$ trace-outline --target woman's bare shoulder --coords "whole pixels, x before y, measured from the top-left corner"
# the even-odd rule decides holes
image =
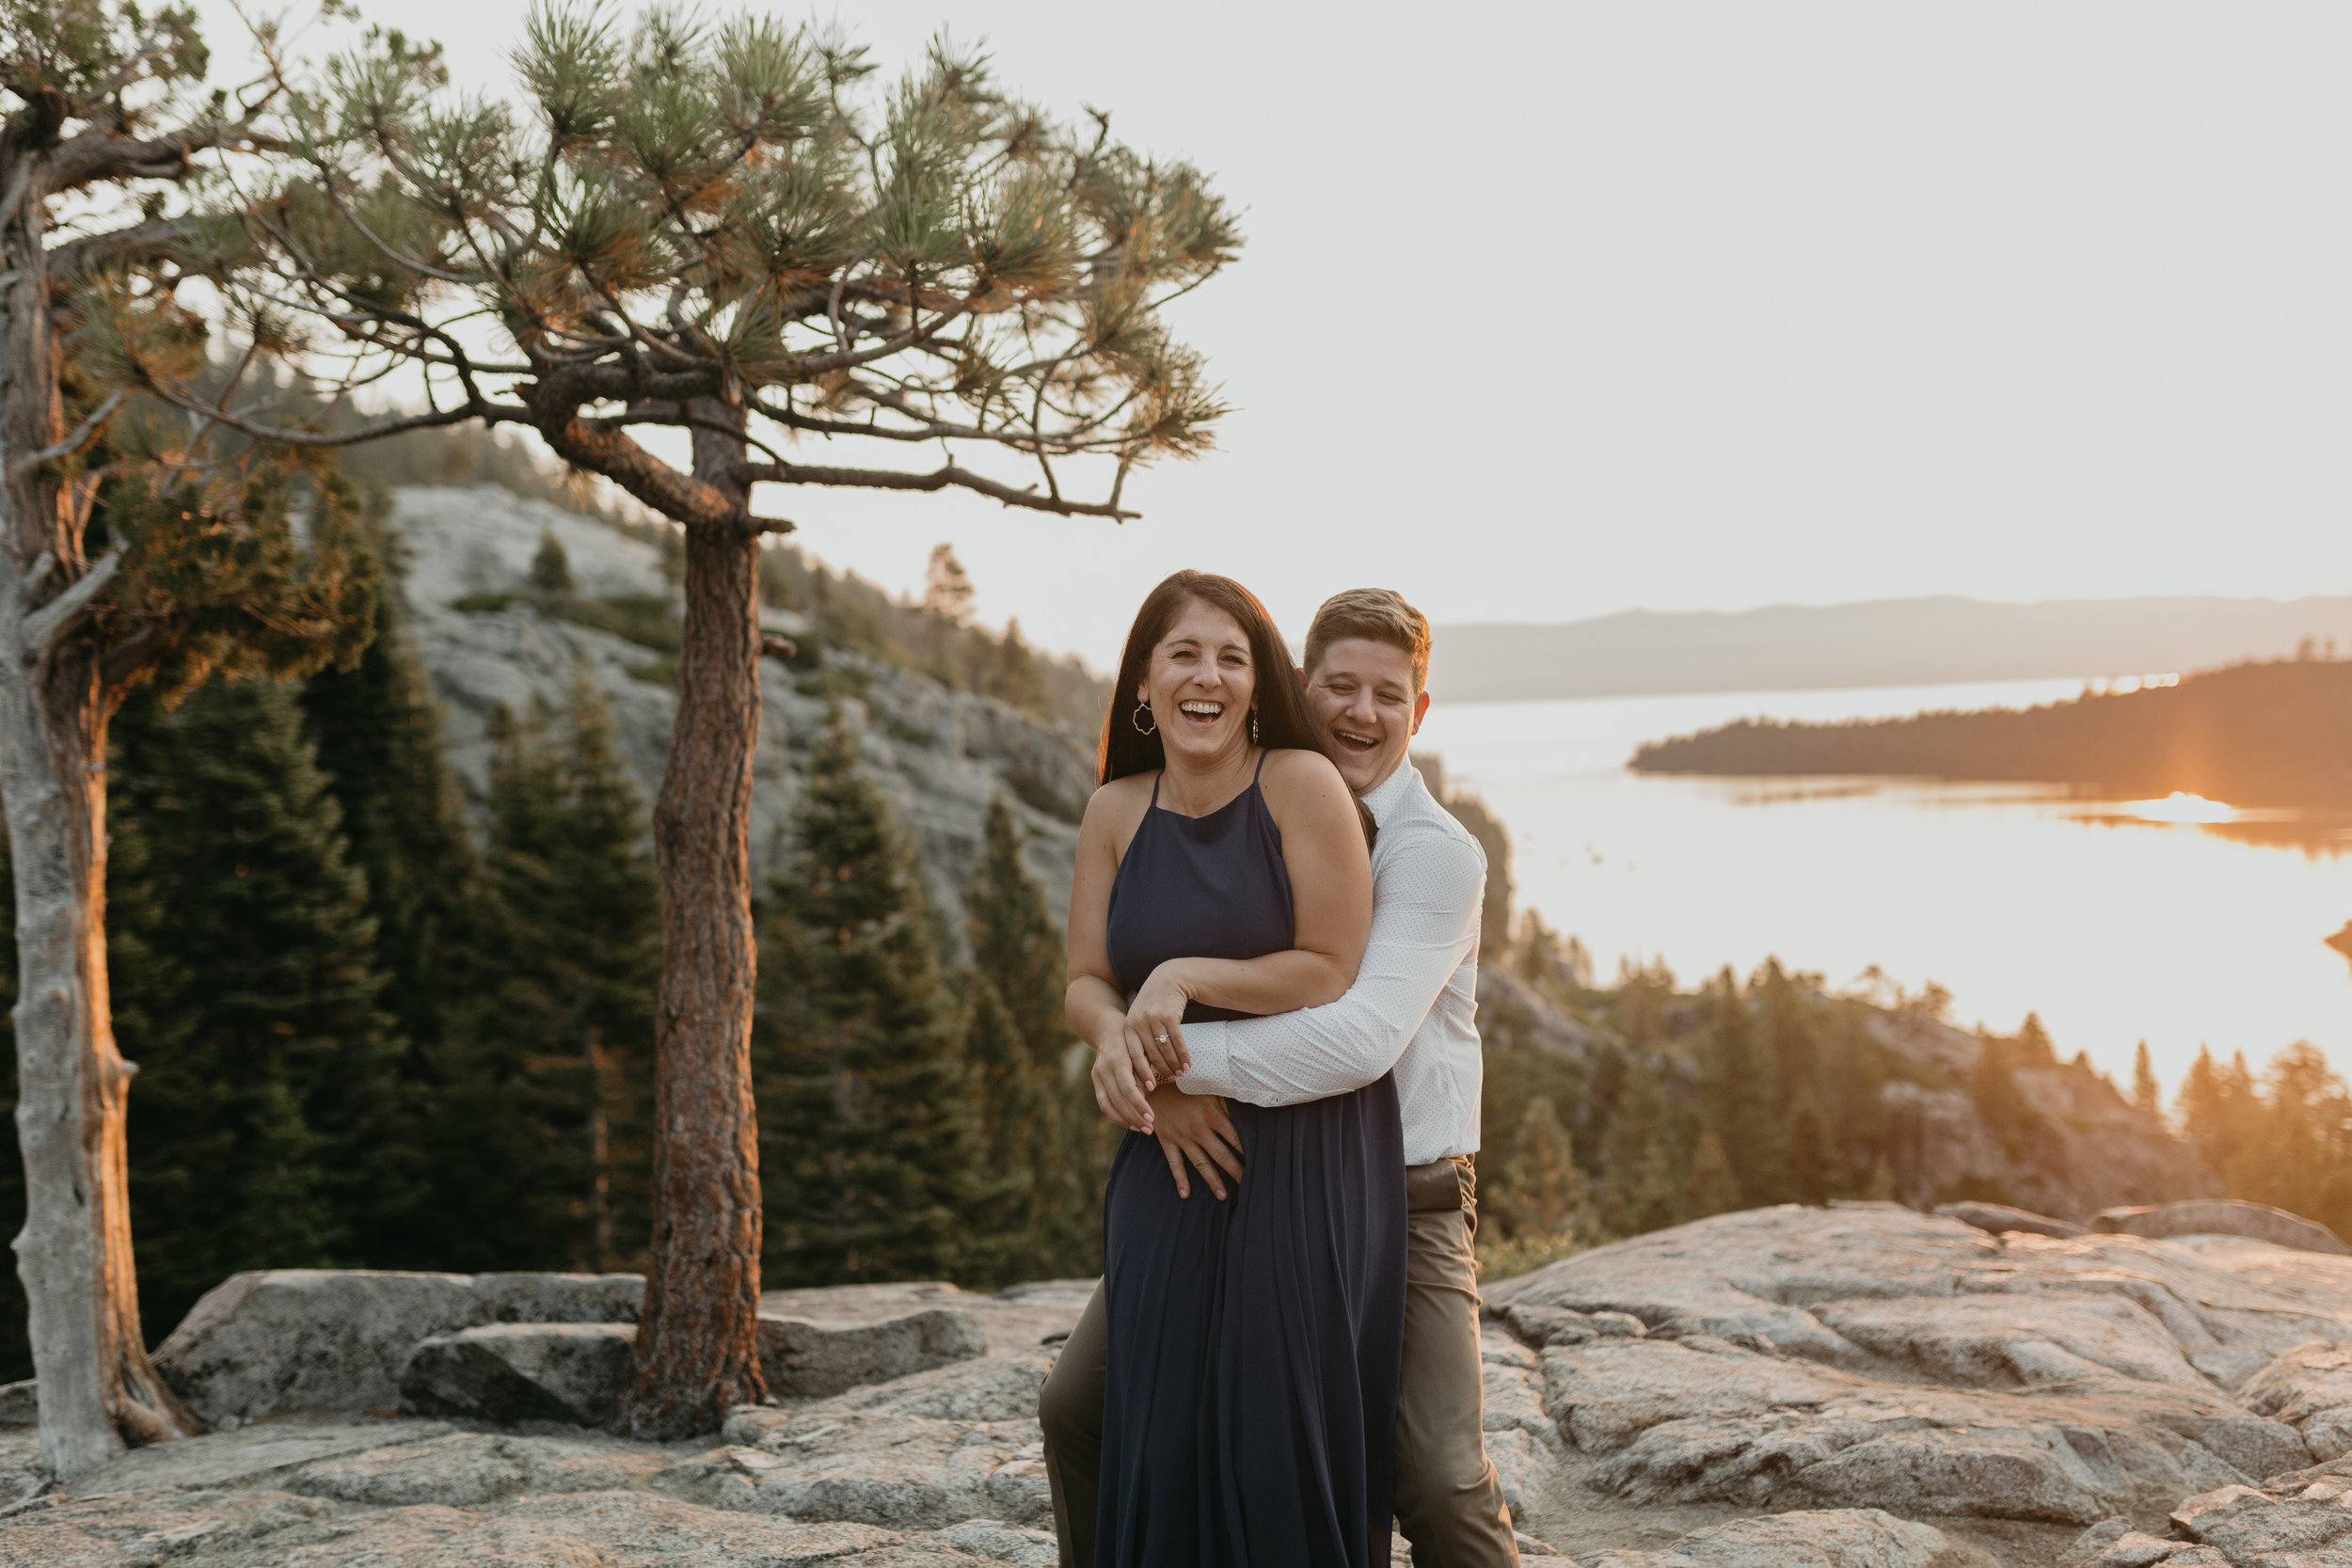
[[[1139,824],[1151,801],[1157,772],[1125,776],[1101,785],[1089,797],[1081,829],[1082,837],[1101,834],[1116,851],[1121,850]]]

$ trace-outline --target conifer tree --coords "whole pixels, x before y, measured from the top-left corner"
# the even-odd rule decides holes
[[[642,800],[620,764],[602,695],[582,676],[560,714],[539,709],[497,722],[489,807],[484,984],[452,1067],[452,1084],[435,1144],[466,1195],[452,1199],[471,1217],[451,1227],[468,1252],[443,1266],[492,1267],[524,1235],[547,1266],[603,1272],[639,1260],[650,1217],[651,1046],[660,959],[660,911]]]
[[[765,923],[753,1075],[759,1100],[766,1275],[779,1285],[804,1286],[987,1272],[994,1259],[974,1248],[974,1234],[1001,1188],[983,1167],[979,1120],[933,942],[923,888],[878,787],[859,770],[860,740],[845,717],[836,711],[793,816],[791,863],[771,881]]]
[[[437,417],[530,426],[568,465],[607,479],[685,531],[677,717],[655,820],[668,955],[660,1017],[656,1215],[646,1297],[614,1421],[633,1435],[672,1437],[711,1429],[764,1387],[756,1349],[759,1172],[747,1051],[756,992],[748,830],[754,750],[759,729],[758,539],[794,525],[754,511],[757,485],[973,492],[1016,509],[1117,519],[1137,467],[1206,451],[1222,407],[1197,356],[1172,341],[1162,309],[1226,266],[1239,248],[1233,220],[1196,169],[1145,159],[1093,124],[1058,126],[999,88],[981,55],[940,42],[895,83],[868,83],[874,66],[836,34],[750,10],[716,24],[659,6],[627,24],[598,7],[535,8],[515,58],[525,105],[449,99],[436,52],[405,49],[337,76],[337,93],[302,100],[313,183],[279,203],[236,202],[244,241],[277,272],[253,308],[302,311],[364,359],[405,357],[437,385]],[[158,370],[143,380],[180,406],[230,420],[202,390]],[[806,433],[880,465],[793,462],[782,451]],[[893,466],[929,448],[947,454],[931,469]]]
[[[1005,1187],[1005,1197],[986,1213],[975,1235],[986,1239],[996,1255],[993,1273],[1006,1284],[1056,1272],[1052,1243],[1057,1212],[1061,1135],[1049,1069],[1040,1065],[989,977],[976,973],[971,981],[964,1053],[968,1085],[978,1108],[986,1173]],[[962,1272],[977,1277],[985,1271],[967,1261]]]
[[[1711,1128],[1701,1133],[1694,1149],[1686,1184],[1685,1207],[1693,1219],[1735,1211],[1741,1205],[1739,1186],[1721,1139]]]
[[[216,439],[251,404],[221,381],[183,285],[198,278],[217,301],[260,254],[224,225],[191,212],[183,187],[207,182],[242,213],[265,205],[283,188],[285,153],[304,136],[283,115],[312,102],[273,19],[263,80],[214,85],[193,8],[64,0],[12,6],[0,34],[0,440],[11,456],[0,475],[0,775],[17,872],[18,962],[24,983],[15,1023],[27,1217],[13,1247],[31,1307],[43,1461],[65,1481],[108,1463],[125,1449],[202,1430],[150,1363],[138,1306],[124,1124],[135,1066],[120,1056],[109,1023],[104,923],[107,725],[125,695],[151,678],[181,690],[224,666],[282,677],[350,658],[364,641],[372,584],[342,487],[292,449],[365,439],[401,421],[329,436],[307,428],[236,453]],[[224,309],[241,330],[240,363],[267,367],[316,341],[270,308]],[[224,418],[160,418],[151,397],[164,380]],[[349,126],[317,127],[324,155]]]
[[[1745,1202],[1752,1205],[1777,1201],[1784,1188],[1784,1145],[1772,1072],[1752,1010],[1728,968],[1710,988],[1713,1016],[1702,1051],[1702,1085],[1708,1122],[1719,1134]]]
[[[1682,1184],[1674,1177],[1666,1108],[1656,1069],[1645,1055],[1637,1054],[1629,1065],[1624,1091],[1607,1130],[1605,1154],[1607,1171],[1599,1199],[1603,1222],[1613,1234],[1629,1236],[1678,1223]]]
[[[454,1017],[479,981],[469,966],[480,941],[481,861],[466,830],[460,795],[442,751],[440,713],[408,634],[396,540],[378,526],[372,531],[389,579],[375,600],[373,640],[353,668],[320,670],[299,688],[304,728],[340,809],[348,859],[365,879],[369,912],[376,924],[376,961],[388,981],[382,999],[408,1050],[401,1073],[411,1092],[403,1103],[416,1117],[385,1158],[402,1163],[394,1188],[386,1194],[386,1229],[368,1259],[379,1267],[455,1268],[450,1205],[469,1201],[480,1190],[434,1150],[447,1103]]]
[[[2143,1038],[2137,1042],[2135,1053],[2131,1101],[2135,1107],[2153,1117],[2161,1117],[2161,1101],[2160,1090],[2153,1067],[2147,1041]]]
[[[1819,1206],[1827,1202],[1838,1186],[1842,1168],[1827,1121],[1811,1084],[1802,1086],[1788,1113],[1785,1196],[1796,1202]]]
[[[170,1325],[201,1292],[238,1269],[343,1265],[365,1260],[405,1204],[386,1159],[408,1122],[398,1069],[403,1048],[386,1010],[364,878],[346,860],[339,808],[304,736],[294,693],[264,682],[210,682],[169,709],[151,693],[128,704],[114,725],[115,874],[111,880],[118,1034],[144,1059],[138,1093],[131,1101],[132,1196],[144,1318]]]
[[[1027,1057],[1028,1067],[1018,1082],[1044,1098],[1039,1132],[1044,1139],[1028,1160],[1037,1232],[1029,1258],[1041,1274],[1084,1275],[1100,1268],[1100,1189],[1107,1170],[1101,1132],[1107,1128],[1068,1060],[1075,1042],[1063,1013],[1065,958],[1063,934],[1048,911],[1042,888],[1025,866],[1025,835],[1003,799],[992,800],[965,900],[974,973],[994,990]]]
[[[1589,1227],[1590,1184],[1574,1161],[1571,1138],[1549,1097],[1538,1095],[1528,1101],[1506,1152],[1508,1179],[1496,1193],[1498,1218],[1513,1236],[1524,1240],[1549,1239]]]
[[[1975,1107],[1983,1125],[2013,1155],[2020,1149],[2029,1114],[2015,1080],[2015,1043],[1989,1035],[1981,1039],[1971,1085]]]

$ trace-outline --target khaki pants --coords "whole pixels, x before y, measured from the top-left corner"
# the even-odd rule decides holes
[[[1396,1445],[1396,1510],[1399,1528],[1413,1547],[1415,1568],[1517,1568],[1519,1560],[1496,1473],[1484,1453],[1478,1299],[1471,1243],[1475,1228],[1474,1176],[1468,1161],[1443,1161],[1407,1169],[1407,1291]],[[1092,1568],[1107,1343],[1106,1318],[1099,1287],[1065,1344],[1041,1393],[1040,1415],[1062,1568]]]

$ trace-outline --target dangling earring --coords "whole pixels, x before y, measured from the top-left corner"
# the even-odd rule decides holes
[[[1131,717],[1131,722],[1138,733],[1149,736],[1156,733],[1156,722],[1154,719],[1148,727],[1145,721],[1152,714],[1148,703],[1139,701]]]
[[[1258,742],[1259,735],[1258,714],[1253,710],[1250,715],[1250,740],[1253,745]]]

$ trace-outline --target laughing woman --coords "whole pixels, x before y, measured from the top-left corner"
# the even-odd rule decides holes
[[[1231,1103],[1245,1175],[1223,1202],[1181,1197],[1143,1107],[1105,1095],[1104,1108],[1128,1125],[1105,1193],[1105,1389],[1095,1557],[1096,1568],[1378,1568],[1388,1560],[1393,1430],[1404,1302],[1404,1169],[1396,1090],[1388,1077],[1348,1095],[1270,1110]],[[1105,1060],[1147,1063],[1162,1105],[1184,1064],[1183,1023],[1287,1011],[1335,1001],[1352,981],[1368,935],[1372,895],[1366,822],[1307,719],[1301,678],[1261,603],[1231,578],[1180,571],[1149,594],[1128,637],[1102,749],[1101,781],[1082,825],[1070,918],[1069,1021]]]

